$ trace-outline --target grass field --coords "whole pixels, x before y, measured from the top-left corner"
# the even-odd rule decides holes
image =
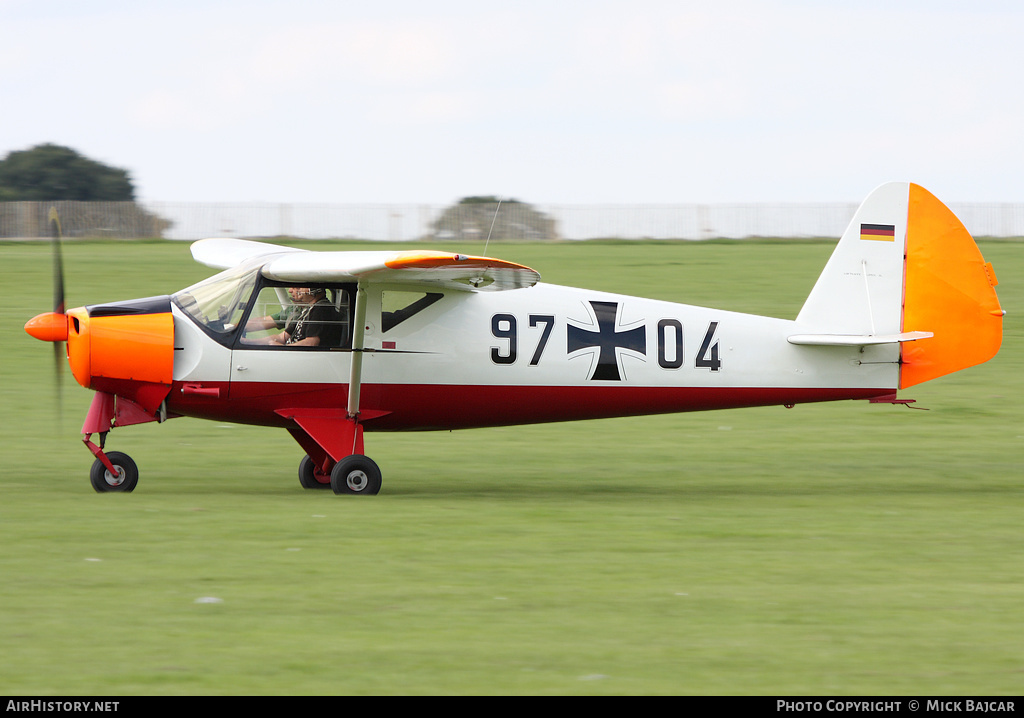
[[[444,433],[367,434],[367,451],[383,467],[385,488],[378,497],[357,499],[301,490],[295,473],[302,452],[286,432],[185,419],[115,430],[107,448],[129,452],[141,467],[140,487],[132,494],[95,494],[87,478],[92,459],[77,437],[91,395],[65,374],[59,414],[50,347],[28,338],[21,325],[52,303],[49,247],[0,243],[0,448],[0,695],[315,694],[639,694],[1020,695],[1024,670],[1024,242],[982,242],[999,276],[1006,331],[1002,352],[989,363],[906,391],[925,411],[852,402]],[[793,319],[832,250],[824,242],[492,244],[489,253],[538,268],[544,280]],[[66,243],[68,306],[170,293],[213,272],[192,262],[186,243]]]

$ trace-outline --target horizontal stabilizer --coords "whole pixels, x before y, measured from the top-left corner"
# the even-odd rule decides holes
[[[934,336],[933,332],[913,331],[897,334],[875,335],[841,335],[819,334],[801,334],[788,337],[788,342],[795,345],[832,346],[862,346],[888,344],[894,344],[930,338]]]

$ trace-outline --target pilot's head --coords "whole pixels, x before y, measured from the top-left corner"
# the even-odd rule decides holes
[[[326,291],[321,288],[289,287],[288,292],[294,302],[299,303],[315,303],[326,296]]]

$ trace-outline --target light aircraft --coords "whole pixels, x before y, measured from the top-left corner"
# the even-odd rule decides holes
[[[82,428],[83,442],[96,457],[90,476],[95,491],[133,491],[139,479],[136,463],[124,453],[104,450],[110,429],[183,416],[287,429],[305,452],[298,471],[303,488],[331,488],[337,494],[377,494],[381,487],[381,469],[364,454],[364,431],[437,430],[852,399],[899,404],[896,391],[989,360],[1001,346],[1003,313],[994,289],[997,278],[966,229],[948,208],[918,184],[890,183],[877,188],[861,205],[794,321],[540,283],[535,270],[499,259],[431,251],[310,251],[239,239],[207,238],[190,246],[195,260],[224,271],[174,294],[63,310],[63,281],[58,274],[56,311],[30,319],[25,328],[36,339],[65,344],[74,379],[96,392]]]

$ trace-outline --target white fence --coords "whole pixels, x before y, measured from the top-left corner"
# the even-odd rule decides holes
[[[423,239],[485,239],[495,216],[495,205],[459,205],[387,204],[369,205],[274,203],[107,203],[57,202],[65,236],[157,237],[189,241],[210,236],[256,237],[341,238],[400,241]],[[563,239],[578,240],[596,238],[700,240],[714,238],[781,237],[839,237],[857,209],[857,203],[621,205],[533,205],[502,203],[492,239]],[[953,203],[949,205],[975,237],[1024,237],[1024,203]],[[0,204],[0,237],[47,237],[47,218],[51,203],[15,202]]]

